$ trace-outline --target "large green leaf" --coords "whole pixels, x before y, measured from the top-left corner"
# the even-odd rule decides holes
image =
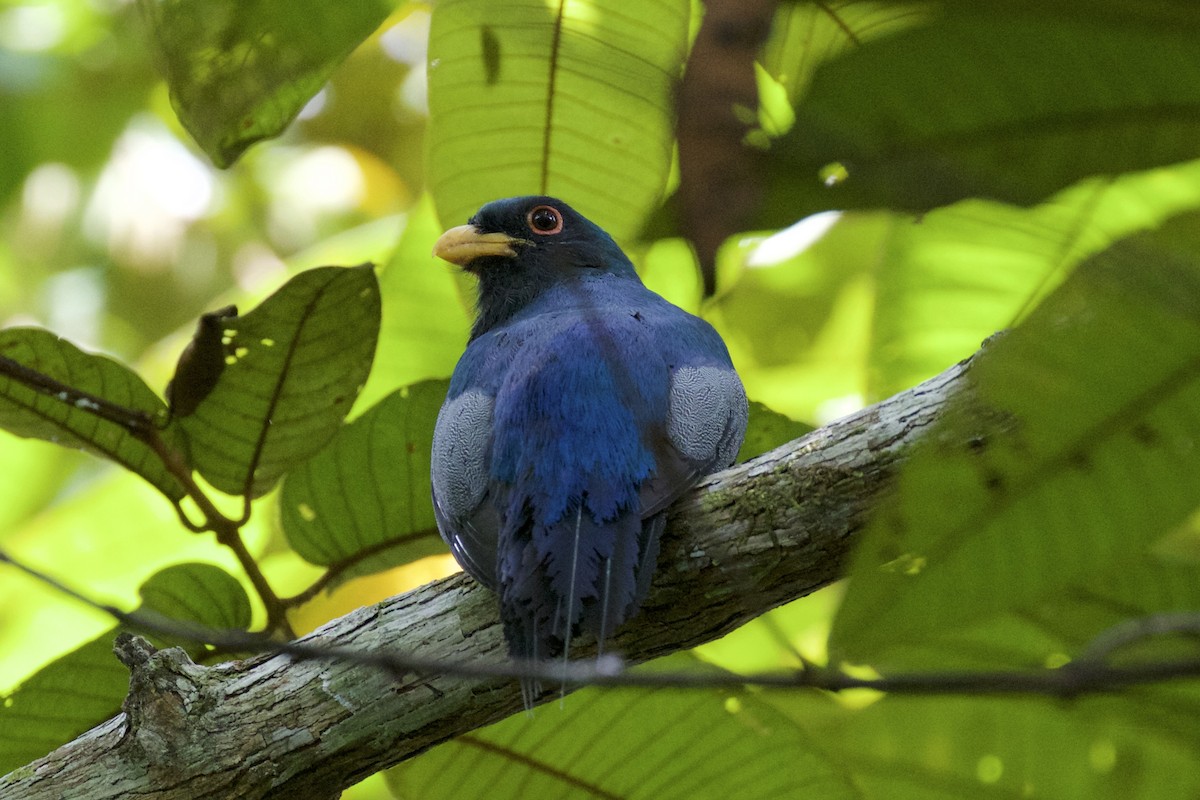
[[[138,0],[149,28],[177,115],[194,138],[218,167],[230,166],[252,143],[278,135],[295,117],[348,54],[381,24],[394,4],[391,0],[361,0],[348,4],[333,0],[291,0],[285,3],[257,0]]]
[[[794,727],[820,748],[855,788],[856,800],[1061,800],[1066,797],[1093,800],[1171,800],[1200,793],[1200,772],[1193,767],[1200,754],[1196,691],[1177,695],[1177,719],[1191,718],[1181,730],[1162,725],[1155,707],[1163,699],[1152,691],[1066,703],[1045,698],[887,697],[858,711],[840,706],[812,692],[771,693],[764,701],[787,715]]]
[[[762,57],[763,67],[786,89],[788,96],[794,100],[807,86],[817,68],[823,63],[860,46],[865,42],[893,34],[926,21],[930,15],[930,4],[894,2],[864,2],[860,0],[830,0],[826,2],[788,2],[779,4]]]
[[[1039,18],[1049,26],[1061,19],[1101,20],[1109,24],[1164,28],[1169,30],[1194,29],[1200,25],[1200,7],[1190,0],[1061,0],[1052,4],[1033,0],[940,0],[939,5],[949,12],[972,14],[980,13],[1018,15]]]
[[[879,510],[860,548],[856,569],[830,639],[840,656],[877,663],[891,649],[935,640],[1012,610],[1032,607],[1069,589],[1108,580],[1113,565],[1134,560],[1149,544],[1200,506],[1200,414],[1200,219],[1190,214],[1161,231],[1124,241],[1084,264],[1020,326],[987,349],[971,368],[974,397],[956,405],[902,471],[894,500]]]
[[[1200,206],[1200,161],[1186,165],[1125,176],[1114,181],[1094,179],[1055,196],[1045,203],[1029,209],[985,201],[968,201],[931,212],[918,220],[898,219],[883,250],[884,256],[875,276],[876,298],[872,321],[870,398],[875,399],[892,395],[927,378],[973,352],[986,337],[1015,323],[1036,297],[1054,288],[1080,260],[1110,245],[1114,239],[1157,224],[1173,214]]]
[[[48,331],[30,328],[0,329],[0,358],[7,359],[7,368],[0,375],[0,426],[20,436],[43,439],[66,446],[85,449],[116,462],[144,478],[171,500],[179,500],[187,493],[178,479],[172,476],[150,446],[130,433],[127,427],[102,415],[102,409],[92,400],[76,395],[74,389],[127,410],[133,415],[140,415],[148,426],[165,417],[166,409],[161,399],[132,371],[110,358],[86,353]],[[36,371],[47,383],[34,374],[24,381],[7,376],[21,371],[21,367]],[[32,389],[31,381],[42,388]]]
[[[520,194],[553,194],[569,202],[620,240],[635,234],[646,212],[657,204],[667,179],[672,153],[673,87],[684,61],[691,4],[686,0],[671,0],[633,5],[617,0],[556,0],[550,3],[513,3],[500,0],[445,0],[435,5],[429,43],[429,185],[444,224],[461,224],[485,201]]]
[[[566,697],[561,708],[547,706],[532,715],[517,716],[442,745],[388,772],[388,782],[397,798],[521,797],[658,799],[737,798],[795,798],[831,800],[857,797],[837,766],[827,761],[819,746],[785,716],[751,696],[729,697],[727,692],[701,689],[686,692],[593,690]],[[683,657],[657,662],[663,667],[683,668],[692,662]]]
[[[370,367],[379,330],[380,306],[378,284],[371,264],[353,268],[325,267],[301,272],[249,314],[221,319],[225,364],[213,386],[195,406],[194,412],[173,421],[186,435],[191,465],[220,491],[255,498],[267,492],[287,470],[312,456],[335,434],[364,383]]]
[[[421,382],[393,393],[341,430],[330,445],[285,478],[280,501],[282,525],[291,547],[308,562],[327,566],[366,553],[380,553],[369,562],[374,571],[446,550],[436,530],[431,500],[430,457],[434,424],[448,386],[447,380]]]
[[[1048,20],[1033,15],[964,13],[946,15],[931,24],[872,41],[821,66],[797,108],[795,127],[773,144],[769,154],[772,198],[764,214],[766,227],[781,225],[818,208],[885,207],[922,211],[966,197],[982,197],[1029,205],[1086,176],[1139,170],[1200,157],[1200,50],[1194,46],[1197,29],[1119,24],[1108,18],[1090,19],[1081,13]],[[840,171],[839,164],[847,173],[830,188],[820,184]]]
[[[937,638],[921,638],[895,644],[876,665],[891,671],[1034,669],[1060,666],[1084,655],[1092,643],[1106,631],[1152,615],[1195,612],[1200,606],[1200,590],[1196,563],[1179,563],[1154,556],[1143,556],[1110,564],[1087,582],[1067,587],[1060,592],[957,629],[948,629]],[[1197,648],[1168,636],[1148,637],[1143,644],[1129,646],[1113,654],[1113,659],[1131,663],[1129,659],[1144,661],[1147,657],[1172,660],[1194,656]]]
[[[723,336],[750,396],[793,418],[818,421],[830,419],[861,406],[866,387],[866,366],[871,320],[872,273],[878,269],[879,256],[895,223],[890,215],[880,213],[846,214],[814,245],[774,265],[745,268],[734,289],[706,309],[706,316]]]
[[[117,713],[129,687],[129,671],[112,655],[113,641],[118,629],[113,629],[47,665],[19,686],[0,703],[0,775],[45,754]],[[250,604],[239,582],[219,568],[211,565],[194,563],[171,566],[153,575],[141,586],[142,603],[139,610],[149,610],[184,622],[224,629],[244,629],[250,624]],[[194,658],[206,651],[203,646],[188,642],[184,646]],[[150,637],[158,647],[174,644]]]

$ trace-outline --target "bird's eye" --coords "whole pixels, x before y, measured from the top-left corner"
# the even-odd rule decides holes
[[[553,207],[545,205],[540,205],[531,210],[527,216],[527,223],[534,232],[545,235],[559,234],[563,228],[563,219],[561,213]]]

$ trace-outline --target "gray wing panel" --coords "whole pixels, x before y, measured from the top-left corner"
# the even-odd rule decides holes
[[[701,471],[706,473],[725,468],[733,463],[744,436],[748,414],[746,395],[739,378],[732,369],[713,366],[679,367],[672,375],[668,401],[667,434],[673,446],[688,460],[701,465]]]
[[[480,582],[494,587],[496,582],[495,570],[498,523],[495,513],[484,501],[489,484],[487,459],[492,423],[494,399],[484,392],[468,391],[445,403],[439,413],[435,428],[431,458],[431,476],[434,508],[439,530],[459,562]]]
[[[431,457],[431,474],[433,490],[441,508],[450,520],[461,520],[471,515],[482,499],[488,483],[486,456],[491,430],[494,399],[485,393],[478,391],[468,391],[445,403],[439,412],[434,433]]]

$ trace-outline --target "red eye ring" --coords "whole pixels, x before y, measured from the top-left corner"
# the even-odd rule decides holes
[[[527,224],[532,231],[540,235],[552,235],[560,233],[563,229],[563,216],[557,209],[547,205],[539,205],[530,210],[527,215]]]

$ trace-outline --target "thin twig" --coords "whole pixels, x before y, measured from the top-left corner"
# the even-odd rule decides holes
[[[394,674],[449,675],[471,678],[524,678],[573,685],[676,688],[727,688],[752,686],[781,689],[807,688],[838,692],[854,689],[868,689],[895,694],[928,695],[1041,695],[1068,698],[1177,679],[1200,678],[1200,657],[1122,665],[1079,659],[1055,669],[899,673],[875,678],[861,678],[806,662],[799,670],[739,674],[713,669],[689,671],[631,671],[621,658],[610,653],[594,660],[576,662],[519,660],[500,661],[431,659],[388,651],[370,651],[314,644],[305,641],[277,642],[263,634],[213,629],[144,612],[125,612],[89,598],[44,573],[19,562],[0,549],[0,560],[78,601],[109,614],[125,627],[161,636],[206,643],[227,651],[281,655],[303,660],[341,660],[387,671]],[[1147,637],[1157,635],[1152,626],[1141,627]],[[1095,638],[1100,641],[1122,626],[1116,626]]]

